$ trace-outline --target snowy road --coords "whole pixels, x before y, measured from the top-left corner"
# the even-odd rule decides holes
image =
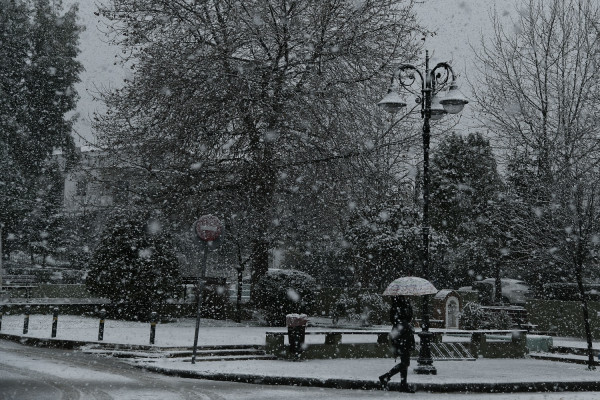
[[[460,394],[418,393],[410,396],[392,392],[289,387],[253,385],[199,380],[170,377],[148,372],[124,363],[114,358],[104,358],[76,351],[30,347],[0,340],[0,400],[95,399],[99,400],[122,399],[158,400],[201,399],[219,400],[224,399],[239,400],[262,399],[268,400],[285,399],[395,399],[399,398],[424,399],[508,399],[555,400],[562,399],[586,400],[599,398],[599,393],[499,394]]]

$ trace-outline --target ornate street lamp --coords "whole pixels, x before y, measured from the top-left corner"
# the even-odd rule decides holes
[[[429,54],[426,50],[425,65],[425,70],[422,74],[417,67],[409,64],[401,64],[393,75],[391,88],[388,93],[378,104],[381,108],[393,114],[404,108],[407,104],[399,90],[402,88],[407,89],[416,81],[415,74],[420,78],[421,88],[421,97],[416,99],[421,105],[421,116],[423,120],[423,209],[422,232],[422,278],[429,280],[429,237],[430,233],[429,216],[429,157],[430,135],[430,120],[439,120],[446,114],[458,114],[469,101],[461,94],[456,83],[454,72],[449,64],[444,62],[438,63],[433,69],[429,69]],[[419,334],[421,345],[415,373],[424,374],[436,374],[437,370],[433,365],[430,346],[432,334],[429,330],[429,296],[422,296],[422,330]],[[441,92],[448,88],[444,96]]]

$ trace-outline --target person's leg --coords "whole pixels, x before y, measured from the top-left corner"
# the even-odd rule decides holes
[[[385,374],[382,376],[386,376],[388,380],[393,376],[402,371],[403,366],[402,363],[399,363],[397,364]]]
[[[407,381],[407,376],[408,368],[410,364],[410,355],[407,351],[406,356],[401,357],[401,361],[400,364],[398,364],[401,377],[401,381],[400,390],[404,392],[413,393],[414,393],[414,389],[413,391],[408,384]]]
[[[387,387],[387,385],[390,379],[395,375],[400,372],[402,373],[402,369],[404,369],[408,368],[404,366],[402,362],[402,356],[401,358],[401,362],[397,364],[389,371],[379,377],[379,380],[383,386]]]
[[[407,382],[407,374],[408,368],[410,364],[410,356],[409,352],[406,352],[401,355],[400,359],[399,368],[398,367],[401,377],[401,382],[404,386]]]
[[[406,385],[407,383],[407,376],[408,366],[407,366],[400,364],[401,368],[400,369],[401,383],[402,385]]]

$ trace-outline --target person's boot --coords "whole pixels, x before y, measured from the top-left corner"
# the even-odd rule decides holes
[[[384,375],[379,376],[379,379],[382,391],[383,390],[388,390],[389,388],[388,384],[390,379],[389,375],[388,374],[384,374]]]
[[[410,393],[415,393],[415,390],[410,387],[407,383],[406,381],[402,381],[400,385],[399,391],[401,392]]]

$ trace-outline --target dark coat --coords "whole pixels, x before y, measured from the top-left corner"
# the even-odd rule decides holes
[[[405,304],[393,304],[390,310],[390,321],[393,327],[394,326],[402,322],[411,322],[413,318],[413,312],[412,307],[409,302]]]
[[[395,298],[394,298],[392,306],[390,309],[390,321],[392,325],[392,330],[390,334],[390,340],[396,357],[402,357],[403,355],[407,362],[411,352],[415,347],[414,328],[411,322],[413,318],[413,310],[410,302],[406,297],[400,296]]]
[[[408,321],[402,321],[393,326],[390,334],[390,338],[396,357],[404,355],[407,356],[410,354],[410,351],[415,349],[415,341],[414,337],[415,333],[414,328]]]

